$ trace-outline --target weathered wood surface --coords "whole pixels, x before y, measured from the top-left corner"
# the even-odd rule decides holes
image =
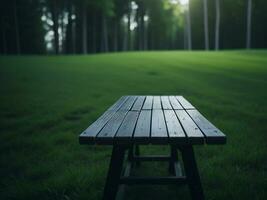
[[[168,136],[166,124],[164,117],[164,115],[163,110],[153,110],[152,113],[151,131],[151,142],[155,143],[159,142],[160,143],[164,141],[166,142],[168,140]]]
[[[184,143],[186,142],[187,138],[185,133],[178,119],[174,110],[164,110],[164,113],[167,127],[168,131],[169,137],[170,142],[179,143],[183,144]]]
[[[151,110],[142,110],[140,113],[136,126],[133,139],[135,142],[144,143],[149,143],[150,138],[151,120]]]
[[[146,96],[146,98],[143,106],[142,109],[147,110],[151,110],[152,109],[153,101],[153,96]]]
[[[226,143],[226,136],[210,122],[187,100],[182,96],[123,96],[105,112],[80,135],[79,139],[81,144],[106,144],[110,145],[116,143],[157,144],[168,144],[168,143],[181,145],[186,144],[222,144]]]
[[[206,137],[206,143],[224,143],[226,142],[226,138],[224,134],[210,122],[198,111],[196,110],[187,110],[188,113],[197,125],[202,131]]]
[[[136,111],[140,111],[142,108],[145,98],[145,96],[139,96],[135,102],[132,108],[132,110]]]

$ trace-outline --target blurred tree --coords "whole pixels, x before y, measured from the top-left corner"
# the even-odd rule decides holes
[[[114,1],[108,0],[98,0],[96,4],[101,13],[101,19],[102,17],[101,25],[102,29],[101,30],[102,34],[101,43],[101,50],[104,52],[108,52],[109,50],[109,42],[108,35],[109,37],[108,24],[108,19],[114,17]]]
[[[6,16],[5,15],[4,11],[1,8],[1,24],[0,26],[2,30],[1,32],[2,36],[1,40],[2,39],[1,47],[2,47],[1,49],[3,54],[7,54],[7,38],[6,34],[8,25],[7,22],[8,21]]]
[[[76,19],[75,6],[76,6],[72,1],[74,0],[68,0],[67,3],[68,21],[68,23],[66,29],[66,41],[65,39],[66,53],[76,54],[76,28],[75,17]]]
[[[215,34],[215,50],[219,50],[219,45],[220,37],[219,39],[220,31],[220,0],[215,0],[215,5],[216,15]]]
[[[113,51],[118,51],[119,47],[118,41],[120,26],[120,20],[122,17],[124,12],[123,11],[123,0],[114,0],[114,15],[112,19],[114,27],[113,30]]]
[[[17,53],[26,54],[32,54],[43,53],[45,52],[44,45],[44,31],[42,25],[41,19],[42,11],[42,5],[40,1],[26,0],[15,1],[15,0],[10,1],[8,0],[2,0],[0,10],[0,47],[0,53],[9,54],[19,54]]]
[[[245,47],[245,43],[246,37],[245,39],[246,22],[245,18],[246,14],[246,4],[244,0],[235,0],[234,2],[231,0],[225,0],[221,2],[221,12],[222,12],[220,24],[220,48],[225,49],[239,48],[243,48]]]
[[[14,22],[15,30],[16,38],[16,42],[17,54],[20,54],[21,50],[20,43],[20,31],[18,18],[17,13],[17,0],[13,0],[14,4]]]
[[[82,52],[83,54],[87,54],[88,50],[88,19],[87,21],[88,15],[88,4],[92,1],[86,0],[82,0],[81,6],[82,14]]]
[[[246,40],[246,48],[249,49],[250,49],[251,45],[251,24],[252,8],[252,0],[247,0],[247,25]]]
[[[7,54],[43,53],[46,44],[48,52],[61,53],[90,53],[125,50],[134,50],[175,49],[184,47],[188,49],[207,49],[214,46],[215,50],[235,48],[267,48],[267,28],[266,24],[267,18],[267,0],[261,0],[226,0],[222,1],[218,0],[124,0],[22,0],[2,0],[0,10],[0,53]]]
[[[193,49],[205,49],[205,28],[204,17],[203,0],[191,0],[190,3],[190,18],[192,19],[191,24],[191,36],[192,40],[191,44]],[[188,37],[188,29],[186,25],[185,32],[186,40]],[[188,49],[188,39],[186,42],[185,49]],[[212,16],[210,14],[206,16],[208,17]],[[185,17],[186,18],[187,14],[187,12]],[[186,24],[187,24],[187,20],[186,19]],[[213,23],[209,23],[210,25]],[[212,9],[208,10],[211,11],[211,10]]]
[[[254,0],[252,5],[253,7],[253,13],[252,22],[253,26],[251,28],[253,33],[251,39],[251,46],[254,48],[266,48],[267,46],[267,36],[266,38],[267,32],[267,27],[266,23],[267,19],[267,1],[265,0]]]
[[[204,31],[205,35],[204,33],[205,37],[205,49],[208,50],[209,50],[209,36],[208,21],[208,9],[207,0],[203,0],[203,4],[204,20]]]
[[[188,50],[191,50],[192,48],[192,43],[191,28],[191,22],[190,7],[190,2],[192,2],[188,0],[187,9],[186,13],[185,11],[186,15],[186,28],[187,32],[186,30],[187,34],[187,46]]]
[[[48,7],[50,10],[52,16],[53,24],[52,26],[54,34],[54,46],[55,54],[58,54],[59,52],[59,18],[60,6],[61,0],[47,0],[48,6]]]
[[[132,13],[131,4],[131,0],[128,0],[127,11],[127,45],[126,50],[131,50],[131,40],[132,42],[131,37],[131,11]]]

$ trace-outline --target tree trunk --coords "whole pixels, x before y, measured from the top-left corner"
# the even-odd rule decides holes
[[[1,21],[2,21],[2,25],[1,23],[2,27],[2,37],[3,49],[3,53],[4,55],[7,54],[7,47],[6,34],[4,20],[4,16]]]
[[[106,17],[104,14],[102,17],[102,50],[103,52],[107,52],[109,51],[108,44],[108,35],[107,28]]]
[[[208,23],[208,11],[207,0],[203,0],[204,16],[204,27],[205,43],[205,50],[209,50],[209,38]]]
[[[147,40],[148,36],[148,22],[144,23],[146,22],[144,22],[143,31],[143,44],[144,50],[147,50],[148,48],[148,38]],[[144,19],[142,20],[144,21]]]
[[[57,55],[59,52],[59,41],[58,26],[58,8],[57,1],[52,1],[52,5],[50,6],[52,6],[51,11],[53,23],[54,40],[54,44],[55,52]]]
[[[127,27],[127,33],[128,37],[127,35],[128,40],[127,43],[128,43],[127,47],[128,45],[128,50],[131,50],[131,32],[130,28],[131,22],[131,1],[128,1],[128,11],[127,16],[128,20]]]
[[[117,52],[118,50],[118,20],[119,19],[115,18],[114,27],[114,34],[113,39],[114,37],[113,44],[113,51]]]
[[[125,26],[124,22],[123,24],[123,51],[127,51],[128,47],[127,49],[128,35],[128,26],[127,25]]]
[[[187,46],[188,50],[192,50],[192,46],[191,31],[191,26],[190,11],[190,4],[189,6],[190,2],[189,4],[190,0],[188,3],[188,11],[186,13],[187,29]]]
[[[184,25],[184,32],[183,37],[184,35],[183,39],[184,43],[183,43],[185,51],[188,47],[186,46],[188,46],[187,41],[187,20],[185,20]],[[185,13],[185,17],[186,19],[186,15]]]
[[[73,20],[72,22],[71,31],[72,33],[71,32],[72,39],[71,37],[72,44],[71,42],[72,49],[72,53],[75,54],[76,52],[76,24],[75,20],[71,19]],[[73,13],[76,17],[75,9],[74,5],[73,7],[72,5],[72,15]]]
[[[247,26],[246,41],[246,48],[249,49],[251,48],[251,25],[252,9],[252,0],[248,0],[247,11]]]
[[[220,34],[219,36],[220,32],[220,0],[216,0],[215,3],[216,13],[216,17],[215,32],[215,50],[219,50],[219,38]]]
[[[137,29],[137,34],[138,32],[137,37],[137,48],[138,50],[142,50],[142,37],[141,22],[141,16],[140,9],[138,9],[137,12],[137,19],[138,23],[137,21],[138,24]]]
[[[144,15],[145,15],[144,10],[143,4],[141,4],[140,7],[140,37],[139,35],[140,39],[139,37],[140,43],[140,50],[144,50],[145,48],[145,30]]]
[[[19,26],[17,14],[17,0],[14,0],[14,16],[15,30],[16,40],[17,54],[19,55],[21,53],[20,40],[20,35]]]
[[[97,51],[97,44],[96,46],[97,42],[97,36],[96,38],[97,34],[97,13],[95,10],[93,18],[93,35],[92,33],[93,41],[93,53],[96,53]]]
[[[83,54],[87,54],[87,42],[88,44],[87,35],[87,8],[86,3],[83,4],[82,13],[82,52]]]
[[[154,50],[155,43],[154,40],[154,33],[152,29],[151,33],[150,38],[151,43],[150,41],[150,50]]]
[[[66,48],[66,44],[65,31],[64,16],[63,12],[61,15],[61,37],[60,35],[61,39],[61,41],[60,45],[61,43],[60,50],[63,55],[66,51],[65,52]]]
[[[72,9],[71,9],[72,7],[69,1],[68,3],[68,7],[67,5],[68,13],[68,23],[66,29],[66,39],[65,43],[66,41],[65,48],[67,54],[73,53],[72,52],[72,24],[73,22],[71,18],[72,13]]]

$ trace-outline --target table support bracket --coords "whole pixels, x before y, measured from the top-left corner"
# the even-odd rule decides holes
[[[170,156],[140,156],[140,152],[139,147],[135,147],[135,152],[133,145],[127,146],[114,145],[112,152],[111,160],[106,183],[104,191],[104,195],[103,200],[115,200],[118,189],[119,191],[118,197],[119,195],[122,199],[122,196],[125,190],[125,185],[142,184],[174,184],[178,185],[187,184],[189,187],[190,192],[193,200],[204,200],[204,195],[201,184],[195,159],[193,148],[191,145],[177,146],[171,146],[171,151]],[[155,176],[137,177],[131,176],[131,170],[135,165],[139,166],[142,161],[165,161],[169,162],[169,171],[172,176],[165,176],[153,177]],[[183,175],[182,170],[180,163],[178,159],[178,154],[177,149],[181,152],[184,168],[185,175]],[[126,164],[123,175],[122,173],[123,163],[125,153],[127,149],[129,149]],[[121,186],[119,189],[119,184]]]

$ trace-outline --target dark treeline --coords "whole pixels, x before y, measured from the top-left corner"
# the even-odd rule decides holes
[[[211,50],[241,48],[267,48],[267,42],[267,11],[267,0],[157,0],[36,0],[2,0],[0,10],[0,54],[43,54],[47,53],[74,54],[82,54],[104,52],[147,50],[197,49]]]

